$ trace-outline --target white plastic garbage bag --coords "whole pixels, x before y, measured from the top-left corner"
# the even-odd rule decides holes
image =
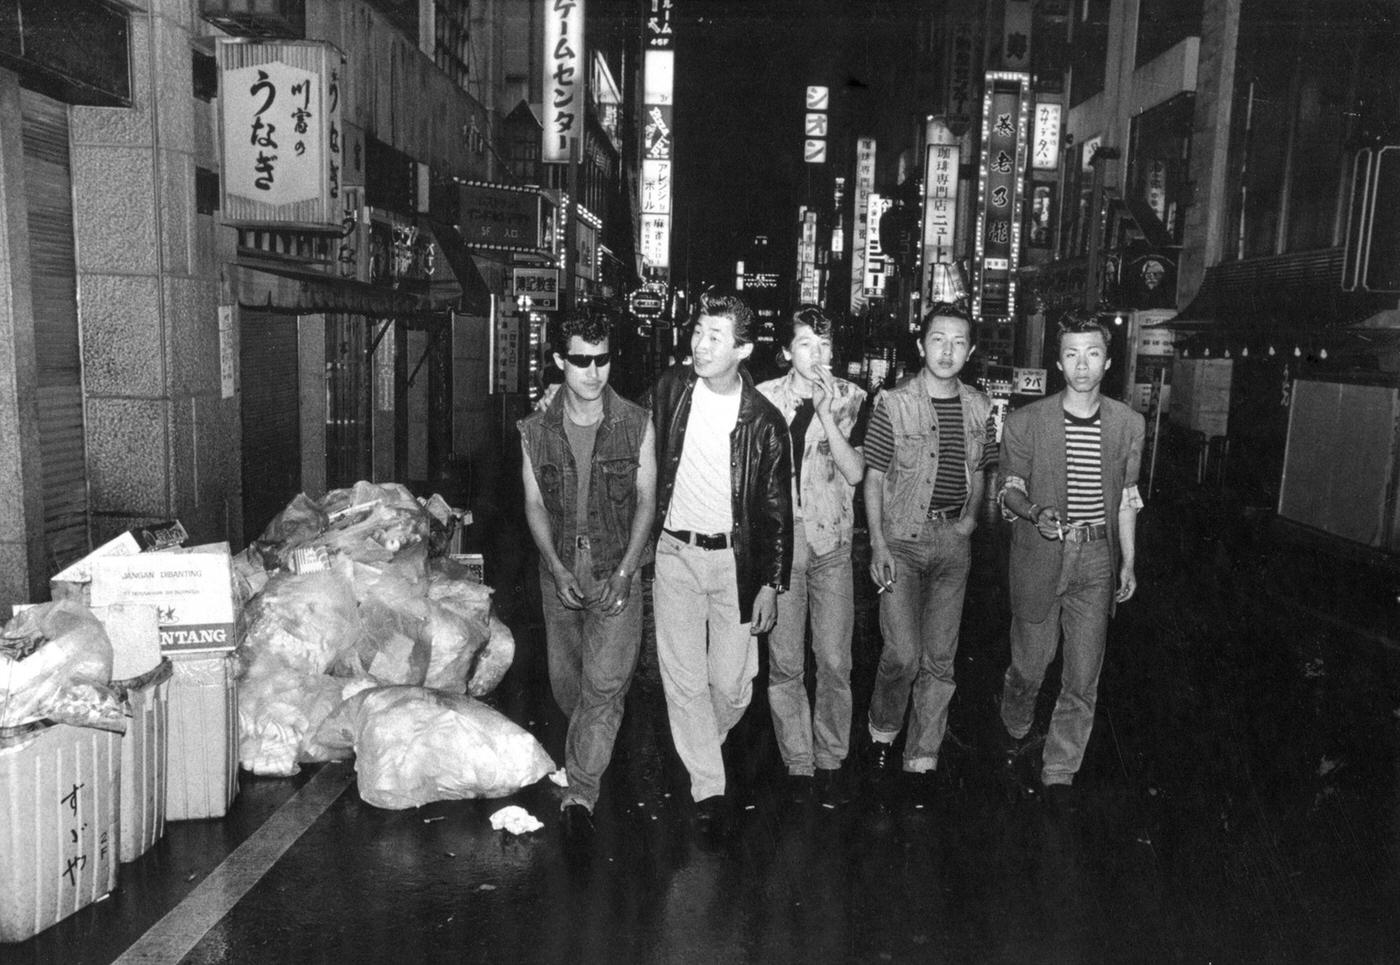
[[[321,723],[338,708],[345,698],[373,684],[363,678],[340,678],[305,672],[290,667],[275,657],[263,657],[253,663],[238,687],[239,753],[240,765],[255,774],[267,776],[291,776],[298,772],[300,763],[346,759],[350,756],[348,748],[326,748],[315,741]]]
[[[355,752],[360,796],[368,803],[385,809],[406,809],[439,800],[503,797],[540,779],[556,767],[536,738],[501,714],[473,698],[419,687],[396,686],[375,688],[350,697],[322,726],[317,740],[326,747],[351,747]]]
[[[246,612],[247,626],[244,648],[254,658],[264,655],[277,657],[290,667],[308,673],[325,673],[340,653],[356,644],[361,637],[360,618],[355,597],[349,580],[336,568],[329,570],[300,574],[283,571],[274,575],[260,594],[252,600]]]
[[[33,606],[13,616],[0,634],[0,727],[8,728],[45,719],[123,733],[127,727],[121,699],[111,687],[112,647],[103,626],[86,606],[74,601],[65,600]]]
[[[513,661],[515,650],[513,634],[504,623],[492,614],[489,621],[490,638],[478,656],[469,679],[467,691],[472,696],[481,696],[491,692],[498,685]]]

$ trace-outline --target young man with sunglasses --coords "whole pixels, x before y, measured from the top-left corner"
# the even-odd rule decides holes
[[[642,634],[642,597],[637,573],[649,548],[655,505],[656,468],[653,435],[648,411],[620,397],[608,386],[611,364],[608,317],[600,314],[576,314],[563,320],[554,361],[563,374],[562,386],[545,407],[520,421],[526,518],[539,554],[550,682],[557,704],[569,718],[564,762],[569,783],[560,814],[568,844],[585,846],[594,832],[592,814],[623,714],[624,700],[638,660]]]

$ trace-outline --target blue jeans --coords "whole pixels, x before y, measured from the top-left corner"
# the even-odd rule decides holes
[[[706,550],[680,541],[663,532],[656,547],[653,599],[658,662],[674,745],[691,778],[692,798],[697,801],[725,793],[726,783],[721,746],[731,728],[739,721],[750,701],[758,666],[757,639],[750,635],[750,624],[740,622],[734,550]]]
[[[927,520],[917,540],[891,540],[888,544],[897,566],[895,585],[881,596],[880,623],[884,641],[869,714],[869,733],[875,741],[892,742],[899,734],[912,693],[913,702],[904,754],[904,770],[917,773],[934,770],[946,728],[949,705],[955,689],[954,668],[967,580],[970,569],[970,539],[955,531],[953,521]]]
[[[769,702],[781,755],[790,774],[812,775],[814,767],[838,769],[848,753],[852,708],[850,681],[854,594],[850,545],[822,555],[812,555],[799,518],[794,525],[794,554],[789,590],[778,598],[777,622],[769,635]],[[816,670],[815,711],[810,703],[804,679],[807,629],[809,613]]]
[[[1036,700],[1047,668],[1057,651],[1062,627],[1065,635],[1061,685],[1043,751],[1042,779],[1045,784],[1071,784],[1081,764],[1094,722],[1098,681],[1104,657],[1107,626],[1115,585],[1110,548],[1105,539],[1087,543],[1065,543],[1056,595],[1046,619],[1035,624],[1013,614],[1011,626],[1011,663],[1005,675],[1001,712],[1003,725],[1014,738],[1025,737],[1032,725]]]
[[[608,616],[590,609],[572,610],[564,607],[556,595],[555,582],[547,568],[540,567],[540,582],[546,631],[549,677],[556,702],[569,719],[565,748],[565,765],[569,786],[562,805],[578,803],[592,810],[598,797],[601,778],[608,765],[624,711],[624,702],[640,653],[643,607],[641,581],[634,575],[628,602],[620,613]],[[574,572],[586,597],[599,593],[605,582],[593,580],[591,556],[586,550],[578,553]]]

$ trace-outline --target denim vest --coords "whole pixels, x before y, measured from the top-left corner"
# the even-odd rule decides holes
[[[880,394],[892,425],[895,445],[894,456],[883,480],[883,530],[887,539],[917,539],[923,527],[932,498],[938,467],[939,448],[935,412],[921,373]],[[985,394],[960,382],[958,386],[962,412],[966,455],[965,478],[970,491],[972,476],[981,462],[987,439],[987,421],[992,404]]]
[[[822,555],[852,544],[854,521],[854,495],[856,487],[847,482],[836,465],[824,425],[815,414],[805,434],[800,480],[800,513],[807,542],[813,554]],[[867,396],[864,390],[849,381],[835,379],[836,391],[832,407],[838,430],[849,440]],[[789,375],[757,384],[757,389],[776,406],[790,425],[802,400],[793,389],[794,375]],[[794,517],[799,514],[799,501],[794,499]]]
[[[533,472],[550,518],[555,550],[566,569],[574,570],[577,535],[588,536],[595,579],[603,579],[618,568],[626,549],[636,508],[636,474],[649,416],[646,410],[621,398],[609,387],[604,389],[602,418],[598,426],[590,474],[587,520],[581,524],[577,518],[578,470],[564,427],[564,392],[558,392],[545,410],[533,413],[517,423],[531,461]]]

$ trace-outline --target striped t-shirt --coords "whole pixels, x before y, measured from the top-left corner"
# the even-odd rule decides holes
[[[962,495],[949,499],[937,477],[930,509],[960,508],[967,498],[965,471],[966,452],[960,399],[956,398],[944,400],[932,398],[938,427],[947,427],[948,431],[939,431],[939,479],[946,471],[951,479],[955,476]],[[885,403],[882,399],[874,409],[864,436],[864,451],[866,466],[878,472],[888,472],[895,455],[895,438],[891,419]],[[994,414],[990,414],[986,424],[986,442],[977,472],[984,471],[996,463],[998,450],[996,445]],[[957,446],[954,458],[948,458],[948,446]]]
[[[958,396],[947,398],[931,397],[935,412],[939,445],[938,463],[930,506],[930,511],[960,510],[967,499],[966,460],[966,449],[961,402]]]
[[[1078,417],[1066,411],[1064,415],[1066,445],[1067,521],[1073,524],[1090,524],[1106,522],[1106,511],[1102,483],[1102,443],[1101,420],[1099,411],[1089,418]]]

